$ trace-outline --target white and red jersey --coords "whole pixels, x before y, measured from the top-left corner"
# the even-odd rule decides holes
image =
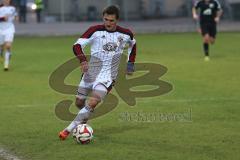
[[[85,80],[91,81],[95,81],[96,79],[111,83],[117,77],[119,64],[125,47],[128,46],[128,62],[135,63],[136,51],[136,40],[135,40],[132,32],[128,29],[118,26],[115,31],[107,31],[104,25],[97,25],[91,27],[78,39],[73,48],[75,55],[79,58],[80,62],[86,61],[86,57],[83,51],[84,47],[89,44],[91,47],[91,56],[89,62],[89,68],[88,72],[84,76]]]
[[[14,21],[14,20],[17,15],[16,8],[13,6],[1,6],[0,9],[0,19],[3,19],[3,17],[7,17],[7,21],[4,20],[0,21],[0,31],[3,32],[15,32]]]

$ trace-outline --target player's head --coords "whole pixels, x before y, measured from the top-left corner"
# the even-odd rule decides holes
[[[112,31],[114,31],[116,28],[119,17],[119,8],[116,6],[114,5],[110,5],[112,6],[109,6],[103,10],[103,18],[104,24],[107,30]]]
[[[10,5],[11,1],[12,0],[3,0],[3,5]]]

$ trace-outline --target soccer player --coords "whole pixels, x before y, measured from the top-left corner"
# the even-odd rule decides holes
[[[15,30],[14,23],[13,23],[15,19],[17,16],[16,8],[15,7],[10,5],[11,1],[12,0],[3,0],[3,5],[4,6],[0,7],[0,36],[2,40],[1,47],[0,47],[2,51],[1,51],[3,55],[3,52],[5,52],[4,59],[4,69],[6,72],[9,68],[9,64],[11,53],[11,48],[14,37]]]
[[[0,61],[2,61],[3,55],[3,45],[2,47],[3,41],[3,34],[2,36],[0,32]],[[0,17],[0,22],[2,22],[6,20],[6,18],[4,17]],[[0,9],[3,5],[2,2],[1,4],[0,2]]]
[[[217,32],[217,24],[220,20],[220,18],[222,14],[222,9],[220,3],[219,4],[218,0],[201,0],[196,2],[192,10],[193,17],[196,21],[200,20],[200,23],[201,33],[203,37],[203,48],[205,56],[205,61],[209,61],[209,44],[214,44]],[[200,11],[200,16],[198,15],[198,11]]]
[[[59,138],[64,141],[77,125],[82,123],[86,123],[92,113],[97,105],[101,102],[111,89],[117,77],[120,60],[121,56],[123,52],[126,45],[128,48],[128,60],[126,69],[126,73],[130,75],[134,72],[134,65],[136,54],[136,41],[133,36],[133,33],[128,29],[121,27],[117,25],[119,18],[119,8],[113,5],[107,7],[103,12],[103,20],[104,24],[90,27],[76,42],[73,47],[73,51],[79,60],[80,64],[83,74],[77,93],[76,100],[76,105],[80,110],[78,114],[75,119],[71,122],[69,126],[59,133]],[[89,62],[84,53],[83,49],[87,44],[91,45],[91,56]]]

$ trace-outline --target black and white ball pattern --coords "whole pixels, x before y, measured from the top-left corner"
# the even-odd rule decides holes
[[[87,124],[81,124],[79,125],[74,129],[72,135],[73,133],[73,137],[76,142],[82,144],[88,144],[91,140],[93,137],[93,131],[92,127]]]

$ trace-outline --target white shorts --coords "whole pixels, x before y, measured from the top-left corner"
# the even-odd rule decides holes
[[[82,80],[80,82],[77,93],[76,97],[82,99],[86,99],[90,92],[93,91],[97,91],[100,95],[101,99],[103,100],[104,98],[107,94],[112,88],[114,84],[114,80],[106,80],[102,79],[96,80],[93,82],[86,82],[83,77]]]
[[[0,35],[0,45],[1,45],[7,42],[13,42],[14,38],[14,32],[1,32]]]

